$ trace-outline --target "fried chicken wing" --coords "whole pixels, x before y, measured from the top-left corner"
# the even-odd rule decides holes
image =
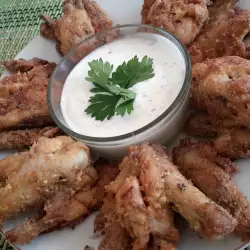
[[[120,222],[123,227],[126,228],[134,240],[132,249],[135,250],[139,249],[142,250],[146,250],[150,237],[150,232],[148,218],[147,210],[145,205],[143,199],[140,189],[139,182],[137,178],[132,176],[125,179],[125,181],[116,194],[116,207]]]
[[[217,119],[226,118],[233,120],[237,120],[238,126],[243,126],[250,127],[249,104],[249,95],[250,87],[249,83],[250,79],[250,61],[239,57],[232,56],[230,57],[225,57],[207,60],[202,63],[196,64],[193,66],[192,81],[192,86],[191,90],[194,106],[201,110],[206,111],[211,115],[216,117]]]
[[[174,215],[172,210],[168,202],[167,198],[165,194],[165,182],[164,178],[166,170],[163,165],[159,165],[155,164],[153,156],[154,156],[154,152],[150,146],[146,144],[142,144],[138,153],[140,161],[141,166],[140,171],[140,178],[141,188],[144,193],[144,199],[147,204],[147,209],[149,220],[150,230],[154,238],[155,245],[157,242],[161,250],[162,249],[176,249],[179,241],[179,235],[178,231],[174,226]]]
[[[0,221],[1,223],[13,215],[31,208],[39,207],[43,205],[46,199],[53,198],[55,194],[61,191],[68,192],[73,194],[85,186],[95,182],[98,177],[96,171],[91,165],[90,157],[88,148],[79,142],[75,142],[71,137],[62,136],[51,139],[43,137],[38,140],[30,149],[28,159],[25,158],[20,169],[8,179],[5,186],[0,189],[0,197],[1,201],[0,212]]]
[[[200,31],[204,23],[208,18],[207,0],[188,1],[180,0],[145,0],[141,14],[142,14],[142,23],[147,24],[151,24],[163,28],[172,33],[183,43],[188,45],[192,42]]]
[[[72,46],[78,43],[87,37],[99,31],[104,28],[112,27],[112,21],[108,17],[106,13],[100,8],[96,2],[87,0],[77,0],[73,1],[71,0],[69,1],[64,1],[63,6],[63,15],[57,20],[52,20],[48,15],[42,15],[41,17],[46,23],[41,25],[40,30],[41,34],[50,39],[52,39],[55,37],[58,42],[57,48],[61,54],[66,54],[70,50]]]
[[[164,178],[165,194],[168,201],[174,204],[174,209],[184,217],[188,221],[191,228],[199,233],[202,238],[218,239],[232,232],[236,225],[236,220],[224,209],[213,202],[207,197],[180,173],[178,169],[169,159],[164,148],[158,145],[154,145],[147,153],[151,155],[151,164],[155,164],[156,166],[165,168]]]
[[[0,80],[0,132],[11,129],[39,127],[48,126],[54,124],[49,114],[47,104],[47,87],[49,79],[56,65],[55,63],[49,63],[45,65],[36,66],[27,72],[23,73],[17,73],[11,76],[8,76]],[[18,61],[12,61],[13,64],[18,63]]]
[[[5,98],[0,98],[0,132],[8,129],[18,128],[41,127],[48,125],[52,125],[53,123],[52,118],[50,117],[47,105],[47,86],[38,86],[34,88],[29,88],[25,90],[15,93]]]
[[[22,73],[17,73],[13,75],[5,77],[4,78],[0,80],[0,98],[10,97],[10,96],[15,94],[20,91],[25,91],[30,88],[33,88],[39,86],[47,86],[48,84],[48,80],[52,74],[53,71],[56,66],[56,64],[54,63],[50,63],[45,65],[35,67],[29,71],[21,74]]]
[[[45,137],[52,138],[62,134],[62,133],[59,128],[55,127],[44,127],[46,128],[42,128],[26,129],[22,130],[8,131],[0,132],[0,149],[14,149],[23,148],[29,146],[30,146],[35,142],[41,137]]]
[[[32,58],[34,59],[26,60],[22,59],[14,60],[8,60],[3,62],[3,64],[7,70],[8,70],[13,73],[17,73],[20,72],[22,73],[27,72],[36,67],[49,64],[49,62],[45,60],[38,58]]]
[[[87,217],[92,211],[101,207],[105,194],[105,186],[115,179],[119,171],[117,164],[112,164],[108,163],[97,163],[96,168],[98,172],[98,176],[99,180],[97,182],[87,186],[72,196],[71,193],[65,192],[58,193],[51,199],[46,201],[44,208],[39,217],[31,218],[10,231],[6,233],[6,237],[12,242],[18,244],[26,244],[42,233],[49,232],[68,226],[73,226],[77,224]]]
[[[116,179],[107,186],[106,189],[109,193],[111,193],[115,194],[123,183],[127,177],[134,176],[139,176],[140,170],[139,161],[137,155],[138,154],[137,150],[140,149],[136,146],[133,146],[128,149],[128,151],[129,153],[127,157],[126,155],[119,166],[120,172]]]
[[[132,248],[131,244],[132,240],[129,234],[126,230],[126,229],[121,226],[117,218],[115,218],[117,217],[113,218],[109,221],[108,222],[105,227],[105,233],[103,238],[98,248],[98,250],[118,250],[116,249],[123,250],[131,250]]]
[[[83,6],[81,0],[78,0],[75,4],[70,2],[65,2],[63,6],[63,14],[60,19],[54,20],[49,17],[45,15],[42,15],[42,19],[46,22],[48,26],[53,28],[56,39],[59,43],[59,50],[62,54],[66,54],[70,50],[73,45],[78,43],[88,36],[94,34],[95,32],[87,13]]]
[[[226,133],[232,129],[237,128],[242,128],[242,127],[238,125],[237,120],[233,120],[225,118],[225,119],[218,118],[214,116],[208,115],[208,114],[204,112],[205,113],[194,113],[189,116],[185,125],[185,132],[192,136],[213,137],[222,134]]]
[[[94,224],[94,232],[101,232],[103,236],[100,244],[98,248],[100,250],[115,250],[119,249],[124,250],[131,250],[132,248],[131,244],[132,240],[128,232],[123,228],[119,222],[118,216],[116,210],[116,205],[115,198],[113,194],[107,193],[104,199],[103,204],[98,214],[95,219]]]
[[[189,135],[198,136],[208,136],[213,137],[213,144],[216,150],[219,155],[233,159],[245,158],[250,156],[250,130],[243,126],[238,126],[237,120],[223,119],[219,119],[213,116],[211,116],[205,113],[198,113],[190,116],[187,122],[186,127],[186,131]]]
[[[246,58],[248,57],[248,46],[247,39],[245,44],[245,39],[248,35],[250,31],[250,11],[246,10],[234,14],[230,14],[233,16],[222,15],[219,11],[218,13],[219,17],[216,19],[212,17],[209,24],[205,25],[204,29],[198,36],[188,49],[190,54],[191,58],[193,64],[201,62],[209,58],[209,59],[225,56],[238,56]]]
[[[90,19],[95,32],[98,32],[103,29],[112,27],[113,23],[105,12],[95,1],[91,0],[83,0],[84,7]]]
[[[5,185],[7,180],[17,173],[22,167],[23,163],[29,159],[29,153],[27,152],[21,152],[13,155],[8,156],[0,161],[0,187],[1,187]]]
[[[223,207],[239,221],[235,231],[239,235],[245,240],[249,240],[250,234],[250,204],[244,196],[238,189],[228,173],[218,164],[214,161],[213,156],[215,150],[211,146],[211,144],[205,143],[193,143],[187,140],[180,142],[182,143],[173,150],[173,156],[174,162],[180,166],[180,171],[189,179],[191,179],[194,184],[209,197]]]

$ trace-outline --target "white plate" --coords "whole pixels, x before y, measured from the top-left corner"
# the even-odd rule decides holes
[[[93,223],[94,215],[92,215],[73,230],[70,229],[66,229],[40,236],[31,243],[24,246],[17,246],[22,250],[67,250],[71,249],[76,250],[83,250],[85,245],[89,245],[98,249],[100,238],[93,235]],[[140,13],[142,4],[142,0],[96,0],[108,13],[115,24],[138,23],[140,22]],[[199,239],[196,234],[192,232],[182,223],[181,236],[181,241],[178,249],[181,250],[232,250],[238,248],[244,244],[238,238],[231,236],[221,241],[211,242]],[[39,57],[50,61],[59,62],[61,58],[55,49],[55,44],[39,36],[31,41],[15,58],[20,58],[29,59],[35,57]],[[250,159],[246,159],[238,162],[240,167],[240,171],[234,178],[238,186],[248,199],[250,200],[250,190],[249,186],[250,168]],[[20,220],[20,217],[15,220],[8,221],[5,226],[5,230],[9,229]],[[244,8],[250,8],[250,0],[240,0],[240,6]],[[14,151],[2,151],[0,154],[0,158],[2,158]]]

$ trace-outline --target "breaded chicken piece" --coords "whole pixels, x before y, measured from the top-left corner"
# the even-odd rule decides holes
[[[192,71],[192,88],[191,86],[192,101],[195,107],[201,110],[206,111],[211,115],[216,117],[216,119],[225,118],[236,120],[240,127],[241,126],[250,127],[249,102],[250,98],[249,97],[250,87],[249,83],[250,79],[250,61],[239,57],[232,56],[228,57],[225,57],[207,60],[202,63],[194,64]]]
[[[97,182],[87,186],[72,196],[70,193],[66,192],[57,193],[52,199],[46,201],[45,205],[40,217],[31,218],[10,231],[6,233],[6,237],[13,243],[18,244],[26,244],[32,240],[41,233],[54,231],[67,226],[73,226],[77,224],[87,217],[89,213],[101,207],[105,194],[105,186],[115,179],[119,171],[117,164],[103,163],[98,162],[96,165],[99,180]]]
[[[17,73],[20,72],[22,73],[27,72],[36,67],[49,64],[50,63],[46,60],[45,60],[38,58],[32,58],[34,59],[26,60],[22,59],[12,60],[8,60],[3,62],[3,64],[7,70],[13,73]]]
[[[125,156],[119,166],[120,172],[116,179],[112,182],[106,187],[107,192],[115,194],[124,182],[127,177],[134,176],[138,177],[140,173],[140,169],[139,160],[137,156],[138,154],[139,146],[128,147],[128,156]]]
[[[51,139],[43,137],[38,140],[30,149],[28,159],[25,158],[20,169],[7,180],[5,186],[0,189],[0,197],[1,201],[0,210],[0,224],[10,217],[28,209],[43,206],[46,200],[52,199],[56,193],[64,192],[68,192],[72,195],[86,186],[96,182],[98,176],[96,170],[92,167],[88,148],[81,143],[75,141],[69,137],[61,136]]]
[[[192,136],[213,137],[229,132],[231,129],[238,128],[243,128],[237,124],[237,120],[226,119],[221,119],[203,112],[201,113],[194,113],[190,114],[185,125],[185,131],[188,135]]]
[[[126,230],[126,229],[121,226],[117,218],[116,217],[112,218],[112,219],[108,221],[105,227],[105,233],[103,238],[98,248],[98,250],[131,250],[132,248],[132,240],[129,234]]]
[[[49,114],[47,103],[47,86],[38,86],[34,87],[31,87],[24,90],[21,90],[8,96],[4,98],[0,97],[0,131],[19,128],[28,128],[41,127],[53,124],[53,121]]]
[[[62,134],[62,132],[59,128],[55,127],[45,127],[43,128],[35,128],[31,129],[17,130],[0,132],[0,149],[18,149],[30,146],[35,142],[37,142],[40,137],[45,137],[52,138]]]
[[[57,20],[52,20],[49,16],[43,15],[41,17],[47,24],[49,27],[53,28],[56,39],[58,42],[57,48],[59,52],[65,55],[71,48],[74,45],[78,43],[88,36],[94,34],[95,32],[87,13],[83,6],[81,0],[76,1],[76,3],[66,2],[63,5],[63,15]]]
[[[83,0],[83,4],[90,19],[95,32],[98,32],[102,30],[103,29],[109,28],[113,26],[113,22],[112,21],[105,12],[95,1],[91,0]]]
[[[162,198],[162,200],[157,200],[163,203],[167,201],[174,205],[175,210],[181,214],[189,223],[191,228],[198,232],[203,238],[216,239],[220,238],[232,232],[236,225],[236,220],[224,209],[213,202],[200,191],[196,188],[179,172],[177,167],[169,160],[164,148],[158,145],[151,146],[146,144],[130,148],[130,152],[128,156],[124,158],[124,162],[121,163],[122,169],[116,180],[107,187],[107,190],[117,194],[127,178],[139,177],[142,169],[148,170],[148,176],[156,177],[157,175],[155,171],[153,176],[152,172],[156,165],[158,169],[163,169],[164,173],[161,175],[164,182],[164,194],[162,197],[154,196],[148,192],[149,197],[147,199],[147,193],[143,194],[145,201],[154,198]],[[128,183],[124,187],[135,185],[135,181],[130,179]],[[149,223],[150,221],[149,211],[146,209],[142,214],[143,217],[146,210]],[[169,222],[165,221],[164,225],[171,225],[171,219]],[[155,229],[148,226],[150,231],[153,233]],[[128,204],[128,208],[129,210],[134,203]],[[140,240],[140,245],[144,245],[144,240]],[[159,216],[159,222],[155,225],[160,225],[161,221]],[[134,194],[139,199],[139,193]],[[143,179],[143,174],[140,178],[141,183]],[[154,192],[160,191],[155,187]],[[142,190],[144,185],[140,183]],[[129,175],[130,170],[134,171]],[[143,181],[149,181],[148,178]],[[120,202],[124,202],[122,198]],[[123,203],[123,207],[127,204]],[[163,200],[165,196],[166,201]],[[126,171],[126,165],[128,169]]]
[[[55,63],[47,63],[49,64],[38,66],[33,68],[29,71],[24,73],[17,73],[11,76],[8,76],[0,80],[0,130],[1,132],[6,130],[22,128],[40,128],[44,126],[48,126],[54,124],[49,114],[47,104],[47,88],[49,79],[56,65]]]
[[[219,18],[215,21],[212,17],[210,22],[212,22],[205,25],[204,30],[200,33],[196,39],[191,45],[188,50],[190,54],[191,58],[193,64],[205,61],[206,59],[210,58],[210,59],[219,57],[228,56],[238,56],[246,58],[248,57],[248,43],[245,44],[245,39],[250,31],[250,10],[241,11],[233,15],[226,18],[226,17],[222,15],[223,18]]]
[[[142,23],[147,24],[151,24],[155,26],[163,28],[172,33],[183,43],[187,45],[191,43],[195,38],[200,31],[204,23],[208,18],[207,0],[188,1],[182,0],[145,0],[141,14],[142,14]]]
[[[211,144],[199,142],[200,143],[193,143],[187,140],[181,142],[173,151],[173,161],[180,167],[180,171],[189,179],[203,192],[214,201],[223,207],[238,220],[238,224],[235,231],[237,235],[241,236],[243,240],[249,240],[250,236],[250,205],[248,201],[244,196],[237,188],[230,176],[218,163],[214,162],[212,154],[213,154],[214,150],[211,146]]]
[[[0,160],[0,187],[4,186],[7,180],[17,173],[22,167],[24,162],[28,160],[29,158],[29,152],[19,152],[21,153],[16,153],[13,155],[8,156],[3,159]]]
[[[213,140],[213,144],[218,154],[222,156],[227,157],[231,159],[236,159],[248,157],[250,156],[250,130],[243,126],[238,126],[237,120],[223,119],[219,119],[213,116],[211,116],[205,113],[198,113],[190,116],[187,122],[186,127],[186,131],[189,135],[196,136],[214,137]]]
[[[46,86],[48,85],[48,81],[52,74],[54,69],[55,69],[56,65],[55,63],[51,63],[44,65],[35,67],[29,71],[24,73],[16,73],[13,75],[4,77],[4,78],[0,80],[0,98],[10,97],[10,96],[15,94],[20,91],[20,92],[25,91],[30,88],[33,88],[39,86]],[[4,102],[4,100],[1,101]]]
[[[159,145],[155,145],[144,154],[150,154],[152,163],[159,167],[164,167],[165,169],[164,181],[165,187],[165,194],[168,201],[174,205],[174,209],[184,217],[188,221],[190,226],[194,231],[198,232],[202,238],[215,239],[219,239],[230,233],[234,230],[237,223],[235,219],[224,209],[213,202],[207,197],[180,173],[177,167],[169,159],[164,148]],[[150,162],[146,162],[145,164],[150,164]]]
[[[129,232],[131,236],[134,240],[132,249],[135,250],[139,249],[142,250],[146,250],[150,237],[150,231],[148,217],[147,209],[144,203],[142,195],[140,189],[139,182],[137,178],[132,176],[125,179],[125,181],[116,194],[116,207],[119,220],[122,226]]]
[[[98,248],[100,250],[115,250],[119,249],[124,250],[132,250],[132,240],[128,232],[123,228],[119,222],[118,216],[116,210],[116,205],[115,198],[113,194],[107,193],[104,199],[103,204],[98,214],[95,219],[94,224],[94,229],[95,233],[97,232],[101,232],[103,236],[100,244]]]
[[[58,43],[57,48],[60,53],[64,55],[70,50],[72,46],[80,42],[89,36],[94,34],[102,29],[107,28],[112,26],[112,21],[108,17],[106,13],[100,8],[96,2],[87,0],[71,0],[63,2],[63,15],[57,20],[52,19],[46,15],[42,15],[41,18],[46,22],[43,24],[41,24],[40,29],[41,34],[50,39],[56,39]]]
[[[141,184],[141,188],[144,194],[144,200],[146,201],[150,230],[150,231],[153,236],[154,243],[157,244],[160,249],[176,249],[179,242],[179,234],[177,230],[174,225],[174,213],[171,208],[167,198],[165,194],[165,180],[164,178],[166,169],[165,169],[164,165],[159,165],[155,164],[154,159],[154,152],[152,148],[148,144],[144,144],[140,146],[138,151],[138,155],[141,167],[140,168],[140,174],[139,179]]]

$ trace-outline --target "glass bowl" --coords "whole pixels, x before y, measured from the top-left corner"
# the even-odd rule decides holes
[[[48,103],[49,111],[54,121],[60,129],[73,138],[84,143],[90,147],[97,157],[101,156],[111,158],[117,158],[121,157],[125,154],[126,149],[129,145],[138,144],[144,142],[155,142],[165,144],[169,142],[177,135],[185,120],[187,111],[189,91],[191,78],[191,64],[189,56],[184,46],[171,34],[162,29],[151,26],[138,24],[132,24],[130,25],[122,25],[114,27],[110,29],[104,30],[94,35],[87,38],[72,48],[68,54],[61,60],[54,72],[50,80],[48,90]],[[101,138],[86,136],[75,132],[68,126],[64,119],[61,108],[61,96],[65,81],[72,70],[79,61],[94,50],[104,45],[122,37],[137,33],[139,32],[146,32],[160,35],[169,40],[177,47],[184,59],[186,67],[185,79],[181,89],[178,95],[171,105],[158,117],[150,123],[143,127],[130,133],[118,136]]]

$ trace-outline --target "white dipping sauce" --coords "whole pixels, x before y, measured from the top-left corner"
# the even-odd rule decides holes
[[[114,41],[103,46],[97,49],[81,60],[75,67],[69,75],[64,85],[61,101],[61,107],[64,118],[69,127],[74,131],[86,136],[101,137],[111,137],[125,134],[136,130],[150,123],[162,114],[174,101],[181,89],[184,82],[186,68],[184,59],[177,47],[169,40],[159,35],[146,33],[137,33]],[[94,94],[90,92],[93,84],[84,79],[88,76],[89,67],[88,62],[101,58],[105,61],[107,61],[114,65],[114,70],[125,61],[127,62],[136,55],[141,59],[146,55],[153,59],[153,65],[155,76],[148,80],[138,83],[131,88],[136,94],[136,98],[134,102],[134,110],[130,115],[126,114],[124,117],[120,116],[113,116],[110,120],[98,121],[93,118],[84,111],[89,105],[88,99]]]

